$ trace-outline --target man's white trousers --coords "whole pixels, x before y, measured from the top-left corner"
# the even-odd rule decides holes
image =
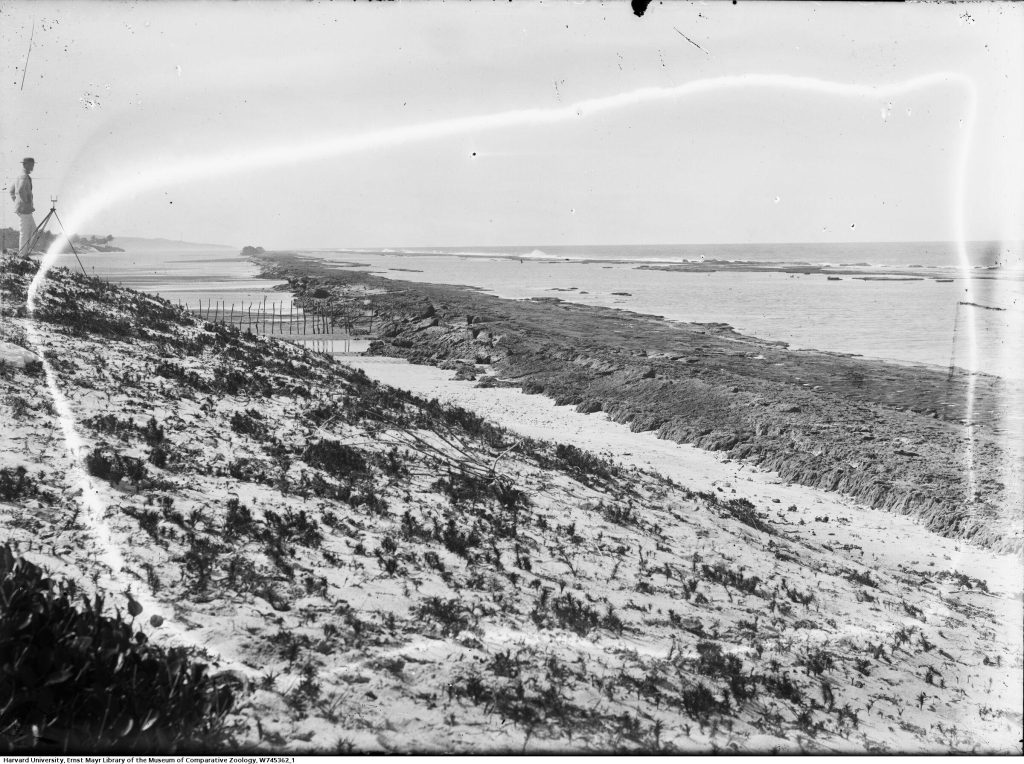
[[[19,214],[20,222],[20,232],[19,253],[23,255],[29,254],[29,249],[31,242],[32,235],[35,231],[36,225],[33,215],[29,214]]]

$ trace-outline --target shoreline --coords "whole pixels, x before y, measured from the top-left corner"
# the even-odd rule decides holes
[[[360,265],[344,264],[380,275],[424,283],[474,285],[502,298],[523,299],[553,295],[578,304],[630,309],[684,323],[725,322],[741,334],[786,343],[789,347],[851,353],[872,360],[917,362],[946,368],[957,367],[1014,380],[1022,387],[1016,409],[1024,409],[1024,367],[1012,360],[1024,352],[1024,345],[1015,340],[1022,331],[1017,316],[1001,311],[972,312],[969,320],[976,327],[977,351],[972,355],[964,337],[957,341],[974,306],[961,305],[965,288],[974,292],[979,304],[1018,304],[1024,297],[1024,282],[1014,277],[1014,270],[985,271],[996,278],[950,278],[951,272],[918,267],[893,278],[893,269],[848,262],[838,268],[865,267],[861,276],[803,273],[814,263],[797,263],[796,273],[785,262],[736,264],[721,268],[704,263],[668,264],[669,271],[645,268],[644,264],[583,259],[578,261],[494,256],[481,252],[475,256],[451,255],[411,256],[401,252],[359,256]],[[299,250],[298,255],[331,262],[355,259],[347,250],[327,252]],[[877,300],[880,310],[868,308]],[[1023,428],[1018,439],[1024,444]]]
[[[0,345],[12,351],[0,379],[0,410],[11,426],[0,431],[0,521],[14,555],[109,599],[108,611],[127,606],[154,645],[179,645],[218,676],[233,675],[229,752],[710,752],[1020,751],[1021,596],[1008,572],[1018,559],[939,539],[907,517],[857,507],[815,489],[787,485],[733,461],[556,406],[547,398],[446,380],[453,371],[354,357],[351,363],[390,368],[430,396],[455,388],[468,399],[504,401],[486,417],[405,392],[294,344],[203,319],[162,299],[54,268],[32,318],[23,309],[32,265],[20,262],[0,279],[5,295]],[[580,450],[588,439],[622,461]],[[534,437],[498,427],[491,420],[533,429]],[[78,453],[68,448],[69,427],[82,442]]]
[[[864,505],[839,494],[786,481],[773,472],[704,449],[655,437],[652,432],[630,432],[599,412],[583,414],[538,395],[527,395],[510,387],[478,387],[470,380],[458,379],[456,371],[414,364],[394,356],[335,356],[338,362],[362,372],[374,380],[422,398],[468,409],[500,427],[532,439],[569,444],[630,467],[656,473],[698,492],[717,492],[753,502],[755,506],[768,508],[771,523],[791,541],[821,546],[852,561],[889,566],[934,564],[924,560],[945,560],[938,564],[987,581],[992,592],[1012,598],[1024,594],[1020,584],[1021,562],[1018,555],[997,553],[934,534],[913,518]]]
[[[601,245],[596,247],[584,245],[540,245],[533,246],[480,247],[466,246],[414,247],[363,247],[304,249],[296,251],[315,257],[328,253],[344,253],[353,257],[383,255],[413,259],[442,256],[464,259],[480,258],[558,263],[614,265],[632,265],[643,270],[674,270],[700,272],[731,271],[777,272],[809,275],[904,276],[919,279],[947,279],[951,276],[962,279],[965,272],[972,278],[1024,278],[1024,270],[999,262],[964,266],[956,258],[942,263],[840,261],[818,260],[812,257],[768,259],[749,259],[749,248],[766,245],[730,244],[725,246],[735,249],[736,257],[706,256],[702,250],[716,249],[724,245]],[[642,250],[646,248],[662,251],[681,246],[694,249],[691,257],[672,256],[642,257],[605,256],[597,257],[586,253],[598,248],[617,253],[623,249]],[[819,248],[823,245],[803,243],[775,243],[768,246],[805,249],[809,247]],[[916,242],[865,242],[866,245],[889,244],[920,244]],[[957,246],[952,242],[931,242],[935,244]],[[987,242],[967,242],[975,245]]]
[[[788,349],[781,343],[741,335],[725,324],[687,324],[620,309],[578,305],[551,298],[509,301],[470,287],[412,282],[341,269],[291,253],[271,252],[254,258],[266,277],[287,280],[298,304],[315,302],[321,310],[349,310],[356,299],[370,302],[375,318],[370,353],[460,369],[469,379],[480,375],[479,363],[491,364],[501,381],[587,412],[602,410],[634,431],[655,431],[658,437],[698,446],[777,472],[786,480],[841,493],[871,506],[920,517],[933,531],[1001,551],[1023,551],[1019,512],[1012,510],[1021,491],[1020,480],[996,430],[1001,424],[998,402],[1008,382],[996,377],[953,373],[913,364],[897,364],[830,352]],[[967,495],[966,457],[971,436],[977,477],[974,502]],[[965,396],[972,383],[979,402],[968,433]],[[327,297],[310,300],[313,291]]]

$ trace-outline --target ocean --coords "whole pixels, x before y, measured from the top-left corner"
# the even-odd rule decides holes
[[[968,247],[969,269],[961,270],[953,243],[801,244],[478,248],[373,250],[355,249],[309,251],[304,254],[395,279],[470,285],[510,299],[556,298],[583,304],[621,308],[681,321],[727,323],[742,333],[787,343],[794,349],[820,349],[900,362],[959,367],[1024,381],[1024,269],[1020,269],[1021,250],[989,242],[972,242]]]
[[[899,267],[922,268],[955,268],[961,264],[956,242],[932,242],[814,243],[688,244],[666,245],[552,245],[505,247],[471,247],[380,249],[351,249],[345,251],[351,252],[500,257],[587,261],[592,260],[646,263],[712,260],[712,261],[796,264],[857,265],[885,268]],[[971,267],[984,268],[1000,265],[1016,269],[1024,268],[1024,249],[1021,242],[973,241],[965,244],[965,254]]]
[[[968,246],[969,268],[960,268],[953,244],[764,245],[547,247],[394,249],[342,249],[302,251],[305,256],[337,263],[339,269],[357,269],[404,281],[469,285],[511,299],[551,298],[653,314],[680,321],[727,323],[742,333],[789,344],[792,349],[817,349],[905,363],[978,371],[1006,379],[999,429],[1016,450],[1024,450],[1024,270],[1019,265],[1020,252],[982,241]],[[274,289],[285,282],[258,279],[258,269],[233,249],[176,249],[82,254],[81,260],[89,273],[202,310],[218,300],[230,305],[281,304],[287,312],[290,294]],[[72,255],[64,255],[57,264],[78,268]],[[366,342],[352,342],[351,352],[364,350]]]
[[[959,266],[956,246],[949,242],[864,244],[814,244],[476,247],[306,250],[303,254],[394,279],[473,286],[510,299],[551,298],[659,315],[672,320],[727,323],[742,333],[788,343],[793,349],[819,349],[899,362],[968,369],[1024,381],[1024,261],[1020,245],[1009,247],[992,241],[967,244],[968,269]],[[287,311],[288,293],[270,290],[282,283],[258,279],[258,269],[232,249],[135,249],[121,253],[91,253],[80,255],[87,271],[133,288],[154,292],[193,309],[219,300],[234,303],[283,302]],[[62,255],[58,264],[78,268],[72,255]]]
[[[79,257],[87,275],[98,276],[127,287],[156,294],[194,310],[205,310],[210,303],[224,302],[228,304],[255,305],[263,301],[281,303],[288,309],[290,294],[285,291],[274,291],[274,287],[284,285],[284,281],[259,278],[259,268],[231,248],[204,248],[192,246],[187,248],[135,248],[122,252],[100,253],[81,253]],[[56,265],[76,271],[81,271],[73,253],[58,255]]]

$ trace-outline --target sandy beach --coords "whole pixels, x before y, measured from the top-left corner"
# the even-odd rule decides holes
[[[833,548],[836,554],[866,564],[876,563],[888,567],[909,566],[953,568],[985,580],[1005,597],[1012,598],[1024,591],[1021,562],[1017,554],[993,554],[978,547],[930,532],[915,518],[865,506],[836,493],[785,481],[777,474],[710,451],[661,439],[651,432],[633,433],[603,413],[583,414],[540,395],[527,395],[511,388],[478,388],[474,382],[455,379],[455,372],[422,365],[413,365],[400,358],[337,356],[340,363],[363,371],[372,379],[428,399],[466,408],[511,431],[532,438],[568,443],[624,464],[663,475],[697,490],[744,498],[769,509],[770,520],[792,538]],[[913,550],[922,550],[916,559]]]
[[[325,311],[350,311],[369,303],[375,318],[356,327],[374,340],[369,353],[462,370],[468,379],[481,376],[483,366],[492,365],[499,381],[586,412],[602,411],[634,432],[654,432],[661,438],[698,446],[778,473],[786,480],[844,494],[864,504],[918,517],[936,532],[1011,553],[1022,550],[1024,524],[1017,508],[1024,499],[1020,454],[1024,447],[1005,432],[1003,414],[1015,382],[985,375],[968,375],[921,365],[891,363],[835,353],[787,349],[785,345],[739,334],[727,325],[682,323],[631,311],[563,302],[555,297],[511,301],[465,287],[387,279],[289,253],[269,253],[259,258],[267,278],[287,279],[298,303]]]
[[[0,237],[0,756],[85,764],[157,761],[287,764],[297,757],[369,755],[1024,755],[1024,171],[1024,3],[593,3],[191,3],[7,2],[0,4],[0,165],[5,175]]]
[[[538,395],[451,379],[457,371],[379,358],[332,359],[290,343],[207,322],[163,300],[58,270],[50,273],[33,319],[23,313],[29,266],[4,270],[2,414],[11,424],[0,436],[1,518],[12,553],[109,600],[109,617],[130,611],[153,644],[182,647],[231,697],[230,711],[219,721],[217,751],[302,752],[697,752],[1020,751],[1022,661],[1019,559],[937,535],[908,517],[865,506],[713,453],[629,430],[600,413],[583,414]]]

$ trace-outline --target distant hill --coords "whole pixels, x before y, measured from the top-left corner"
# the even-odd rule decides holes
[[[114,237],[113,244],[129,251],[136,250],[156,251],[198,249],[206,250],[213,249],[237,250],[236,247],[217,244],[177,241],[160,238],[126,237]]]
[[[78,253],[99,252],[119,252],[125,250],[110,243],[114,237],[108,234],[107,236],[71,234],[71,242]],[[12,228],[2,228],[0,232],[0,250],[17,250],[20,245],[20,232]],[[42,230],[37,236],[32,248],[37,252],[47,251],[57,237],[52,231]],[[66,241],[61,246],[60,252],[70,252],[71,248]]]

